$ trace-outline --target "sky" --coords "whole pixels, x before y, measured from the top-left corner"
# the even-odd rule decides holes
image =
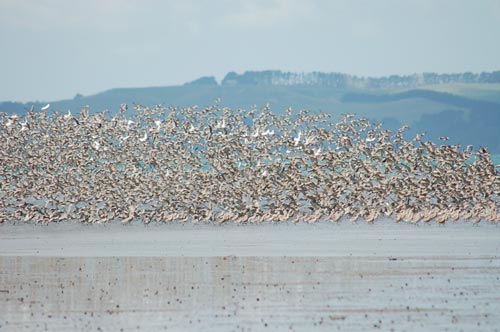
[[[73,98],[77,93],[89,95],[113,88],[179,85],[203,76],[214,76],[220,81],[228,71],[264,70],[341,72],[361,76],[379,76],[428,72],[444,73],[493,71],[500,69],[500,0],[347,0],[343,1],[321,0],[74,0],[0,0],[0,101],[48,101]]]

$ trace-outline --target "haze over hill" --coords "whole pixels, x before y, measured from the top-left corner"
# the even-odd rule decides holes
[[[490,72],[483,72],[479,74],[469,72],[454,74],[423,73],[410,75],[394,75],[382,77],[362,77],[341,73],[325,73],[321,72],[301,73],[297,73],[267,70],[269,71],[248,71],[240,75],[234,72],[229,72],[221,82],[222,85],[254,84],[259,85],[288,86],[309,86],[332,87],[343,89],[353,88],[357,89],[362,88],[413,88],[424,85],[436,84],[459,83],[500,83],[500,71]],[[215,83],[214,77],[204,77],[194,82],[206,84]]]
[[[451,144],[489,145],[491,152],[500,153],[500,139],[496,133],[500,125],[500,71],[493,72],[446,74],[426,73],[402,76],[396,75],[385,77],[361,77],[347,74],[315,72],[309,73],[295,73],[270,71],[248,71],[241,74],[229,72],[219,84],[214,77],[203,77],[179,86],[132,88],[119,88],[88,96],[76,95],[73,99],[27,103],[4,102],[0,104],[0,112],[24,114],[33,104],[37,110],[47,103],[51,103],[51,110],[63,112],[71,111],[77,112],[86,105],[90,106],[91,111],[98,112],[107,109],[113,112],[117,111],[121,103],[150,105],[163,104],[181,107],[189,107],[195,105],[202,107],[212,104],[216,98],[221,97],[223,107],[239,108],[262,107],[268,103],[274,112],[280,113],[289,107],[296,109],[306,108],[316,112],[326,112],[336,115],[349,112],[383,123],[386,128],[395,129],[405,124],[409,124],[411,129],[410,133],[426,132],[428,138],[433,139],[443,136],[449,136]]]

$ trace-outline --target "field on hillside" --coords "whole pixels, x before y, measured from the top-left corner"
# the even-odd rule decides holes
[[[431,85],[422,86],[421,88],[436,91],[449,93],[466,97],[471,98],[495,102],[500,102],[500,84],[474,84],[456,83],[451,84]]]

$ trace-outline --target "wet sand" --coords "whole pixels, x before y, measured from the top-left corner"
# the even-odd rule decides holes
[[[389,221],[380,221],[374,224],[343,222],[339,224],[321,223],[316,224],[212,225],[177,224],[161,225],[87,225],[67,223],[44,226],[3,224],[0,231],[0,331],[100,331],[263,331],[330,331],[334,330],[437,331],[500,331],[500,226],[488,223],[473,225],[468,223],[428,224],[399,224]]]

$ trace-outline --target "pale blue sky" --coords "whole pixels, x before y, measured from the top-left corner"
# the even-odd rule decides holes
[[[299,72],[319,71],[348,73],[363,76],[374,76],[427,72],[500,71],[500,0],[353,0],[349,1],[273,0],[264,1],[234,0],[181,0],[177,1],[129,0],[0,0],[0,101],[53,100],[71,98],[78,92],[86,95],[117,87],[162,86],[180,84],[205,75],[215,75],[219,81],[229,71],[276,69]]]

